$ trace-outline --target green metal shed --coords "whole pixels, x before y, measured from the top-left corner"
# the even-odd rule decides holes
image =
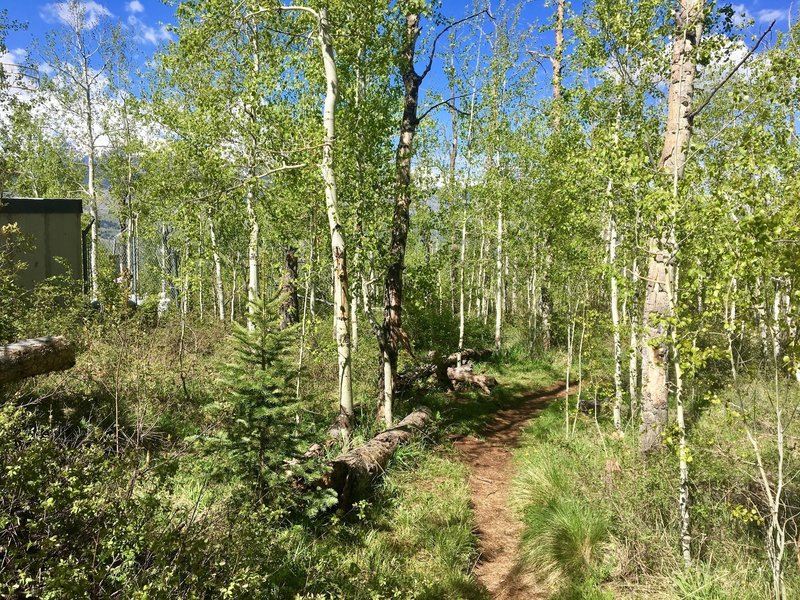
[[[28,236],[34,247],[17,258],[27,263],[27,268],[21,273],[19,283],[24,288],[31,289],[38,283],[49,277],[69,273],[77,280],[83,280],[83,251],[81,223],[82,201],[77,199],[0,198],[0,225],[17,223],[22,233]],[[56,259],[62,259],[69,268],[68,272]]]

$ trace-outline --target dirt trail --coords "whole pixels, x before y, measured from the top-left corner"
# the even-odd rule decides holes
[[[499,410],[492,421],[482,430],[484,440],[469,436],[458,439],[455,444],[462,457],[462,462],[470,468],[470,480],[471,498],[478,529],[480,557],[475,570],[476,578],[488,590],[491,597],[500,600],[514,600],[519,599],[534,600],[547,598],[542,586],[531,577],[520,571],[518,563],[518,549],[523,526],[508,507],[508,494],[514,471],[511,461],[513,449],[517,447],[522,429],[528,421],[550,401],[565,394],[564,384],[558,384],[548,388],[524,395],[512,406]]]

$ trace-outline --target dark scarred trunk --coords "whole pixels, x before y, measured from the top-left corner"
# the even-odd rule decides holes
[[[298,275],[298,261],[295,247],[289,246],[286,250],[284,264],[284,270],[281,284],[280,301],[281,329],[285,329],[297,323],[299,319],[299,304],[297,287]]]
[[[418,99],[422,76],[417,73],[414,67],[416,45],[420,32],[420,14],[414,13],[406,16],[405,42],[400,57],[400,64],[404,86],[403,111],[396,157],[396,193],[392,224],[392,232],[384,292],[384,319],[382,331],[383,389],[383,415],[387,426],[391,426],[395,376],[397,372],[397,362],[400,345],[410,346],[402,327],[403,276],[407,240],[410,222],[412,147],[418,124]]]

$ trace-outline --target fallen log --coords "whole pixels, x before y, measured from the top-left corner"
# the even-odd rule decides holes
[[[447,355],[437,355],[431,351],[428,355],[428,362],[417,365],[397,375],[395,383],[395,392],[400,393],[410,390],[417,381],[421,381],[435,375],[440,385],[446,388],[450,387],[447,371],[448,367],[456,367],[458,360],[458,352]],[[475,349],[466,349],[461,352],[461,362],[488,358],[492,353],[492,349],[479,350]]]
[[[395,426],[380,433],[364,445],[346,452],[332,461],[331,471],[323,477],[323,486],[336,490],[341,508],[348,509],[356,502],[367,497],[374,481],[382,475],[389,460],[399,447],[408,443],[416,432],[423,430],[431,422],[431,410],[426,407],[418,407]]]
[[[75,365],[75,348],[62,336],[50,336],[38,338],[23,340],[0,347],[0,384],[18,381],[25,378],[55,371],[67,370]]]
[[[491,388],[497,386],[497,381],[494,377],[483,374],[474,374],[472,364],[467,364],[457,367],[451,367],[447,369],[447,376],[454,388],[457,383],[463,383],[479,387],[485,394],[491,394]]]

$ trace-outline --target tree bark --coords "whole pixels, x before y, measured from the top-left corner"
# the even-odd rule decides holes
[[[404,87],[403,111],[396,155],[396,195],[392,223],[392,233],[389,251],[389,263],[385,280],[384,301],[384,319],[382,337],[383,377],[384,381],[383,406],[384,419],[387,427],[392,425],[393,413],[394,379],[396,375],[399,345],[410,346],[402,326],[403,275],[407,239],[410,222],[411,185],[411,164],[413,143],[419,121],[417,116],[419,90],[423,77],[416,72],[414,65],[416,45],[420,32],[420,13],[411,13],[406,16],[405,40],[400,55],[401,68]]]
[[[284,270],[281,285],[281,302],[280,306],[281,320],[280,329],[285,329],[299,322],[299,303],[297,290],[298,268],[298,261],[295,248],[289,245],[286,249],[284,260]]]
[[[447,368],[447,376],[452,386],[459,382],[478,387],[487,395],[491,393],[491,388],[497,385],[496,378],[483,374],[474,374],[471,364],[463,364],[459,366]]]
[[[450,387],[446,369],[459,365],[459,361],[480,360],[491,356],[493,350],[489,349],[478,350],[474,349],[463,349],[458,352],[447,355],[437,355],[432,352],[428,354],[428,361],[415,366],[397,375],[396,379],[395,392],[399,393],[409,391],[415,383],[436,375],[439,384],[444,388]]]
[[[55,371],[67,370],[75,365],[75,349],[62,335],[45,337],[23,340],[8,345],[0,346],[0,384],[18,381],[25,378]]]
[[[323,486],[336,490],[341,508],[348,509],[357,501],[367,497],[374,483],[384,472],[390,458],[399,447],[410,442],[416,433],[424,430],[431,422],[431,411],[426,407],[419,407],[395,426],[382,432],[361,447],[352,450],[334,459],[331,464],[332,471],[323,478]]]
[[[217,244],[216,232],[214,226],[211,216],[209,214],[209,230],[212,249],[212,258],[214,265],[214,286],[217,303],[217,310],[218,318],[221,322],[225,320],[225,311],[224,292],[221,261]]]
[[[662,444],[662,434],[667,421],[668,384],[667,377],[667,350],[665,321],[670,311],[667,276],[667,268],[671,258],[666,248],[667,240],[665,234],[661,238],[653,237],[650,242],[647,289],[644,303],[642,349],[642,421],[640,429],[640,449],[645,452],[660,448]],[[668,109],[666,129],[659,167],[664,174],[672,177],[673,196],[677,196],[677,184],[683,175],[692,127],[691,113],[696,71],[695,50],[701,36],[703,20],[703,0],[679,0],[676,18],[676,29],[673,41],[671,75],[668,97]]]
[[[614,358],[614,376],[615,394],[613,410],[613,418],[614,426],[617,431],[621,430],[622,382],[622,357],[620,322],[618,303],[618,286],[616,270],[616,261],[617,237],[616,222],[614,211],[613,200],[610,200],[609,237],[609,260],[610,272],[611,311],[613,334]],[[609,193],[611,190],[611,181],[609,181]]]
[[[349,324],[350,312],[346,247],[341,223],[338,214],[337,188],[334,167],[335,117],[338,94],[338,81],[329,23],[326,9],[320,9],[317,14],[318,28],[318,41],[323,61],[326,84],[323,118],[325,133],[323,144],[322,160],[320,166],[325,188],[326,206],[331,238],[331,246],[334,270],[334,310],[336,317],[336,337],[339,372],[339,396],[340,414],[347,422],[347,428],[351,427],[353,416],[352,381],[351,372],[351,342]]]
[[[556,9],[555,45],[553,54],[551,58],[552,74],[551,81],[553,100],[552,120],[554,133],[560,132],[561,121],[562,75],[562,63],[564,48],[564,30],[565,0],[557,0]]]
[[[497,221],[496,271],[496,286],[495,309],[495,328],[494,341],[496,351],[500,351],[502,343],[502,329],[503,299],[503,212],[502,201],[500,201],[498,206]]]

